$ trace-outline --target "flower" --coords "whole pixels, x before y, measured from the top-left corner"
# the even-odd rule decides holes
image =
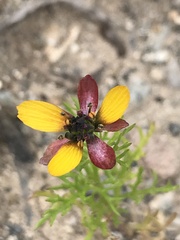
[[[49,103],[41,101],[31,100],[22,102],[17,108],[18,112],[18,118],[26,125],[34,129],[45,132],[65,132],[64,136],[56,140],[49,145],[40,161],[43,165],[48,165],[48,170],[51,175],[56,176],[64,175],[74,169],[80,162],[82,157],[84,140],[86,142],[89,155],[91,162],[96,166],[102,169],[110,169],[114,167],[116,163],[115,151],[108,145],[94,134],[94,132],[109,131],[114,132],[126,127],[129,125],[126,121],[121,118],[129,104],[130,96],[128,88],[125,86],[117,86],[109,90],[96,114],[96,110],[98,105],[98,88],[95,80],[89,75],[87,75],[80,80],[77,93],[80,106],[80,110],[78,111],[76,116],[71,115],[71,114],[59,107]]]

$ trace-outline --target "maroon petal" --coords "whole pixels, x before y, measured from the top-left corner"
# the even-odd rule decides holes
[[[87,146],[90,159],[94,165],[102,169],[110,169],[114,167],[116,163],[116,159],[114,150],[108,145],[96,136],[94,136],[94,138],[90,140],[87,140]]]
[[[46,165],[48,165],[49,162],[61,147],[62,146],[69,141],[70,141],[69,139],[65,138],[63,139],[59,139],[51,143],[47,148],[44,154],[43,155],[42,159],[41,157],[39,163]]]
[[[98,88],[96,82],[90,75],[86,75],[85,77],[80,80],[78,88],[78,97],[80,105],[80,107],[81,111],[85,114],[88,114],[88,107],[90,103],[92,106],[91,111],[94,112],[96,111],[98,103]]]
[[[110,131],[110,132],[114,132],[122,129],[130,125],[125,121],[126,120],[120,119],[111,124],[108,124],[103,126],[103,130]]]

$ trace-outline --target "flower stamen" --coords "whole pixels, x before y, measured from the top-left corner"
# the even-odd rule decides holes
[[[77,146],[82,148],[84,144],[83,140],[79,140],[81,141],[77,142]]]
[[[80,112],[79,112],[77,117],[73,117],[70,119],[66,120],[67,124],[66,125],[66,129],[68,130],[65,135],[65,137],[75,142],[86,141],[84,140],[90,139],[94,136],[93,135],[95,128],[94,123],[90,117]]]
[[[70,120],[68,119],[66,119],[65,122],[66,125],[69,125],[70,124]]]
[[[98,124],[96,131],[100,132],[103,131],[104,127],[104,125],[102,124]]]
[[[95,117],[95,113],[94,112],[90,112],[89,111],[88,116],[93,119]]]

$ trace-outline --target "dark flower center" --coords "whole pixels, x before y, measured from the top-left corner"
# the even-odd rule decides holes
[[[78,116],[77,117],[73,117],[69,119],[69,124],[66,125],[66,129],[69,131],[65,133],[65,137],[73,141],[79,142],[80,141],[84,141],[93,138],[93,133],[95,129],[95,128],[94,124],[93,119],[86,115],[81,112],[77,112]]]

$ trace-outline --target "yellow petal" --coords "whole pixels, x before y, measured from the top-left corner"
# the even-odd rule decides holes
[[[110,124],[116,121],[121,118],[128,106],[130,99],[130,94],[128,88],[125,86],[116,86],[109,91],[105,97],[99,110],[97,114],[97,122],[104,124]]]
[[[65,120],[67,119],[67,115],[65,111],[58,107],[52,104],[41,101],[29,100],[31,101],[25,101],[18,106],[17,105],[18,115],[17,117],[26,125],[32,128],[40,131],[49,132],[57,132],[62,131],[64,130]],[[66,114],[64,116],[63,112],[64,113]]]
[[[61,176],[69,172],[75,168],[80,162],[82,157],[82,147],[77,145],[77,143],[73,143],[69,142],[62,146],[55,156],[52,158],[48,165],[48,170],[51,175],[56,176]]]

